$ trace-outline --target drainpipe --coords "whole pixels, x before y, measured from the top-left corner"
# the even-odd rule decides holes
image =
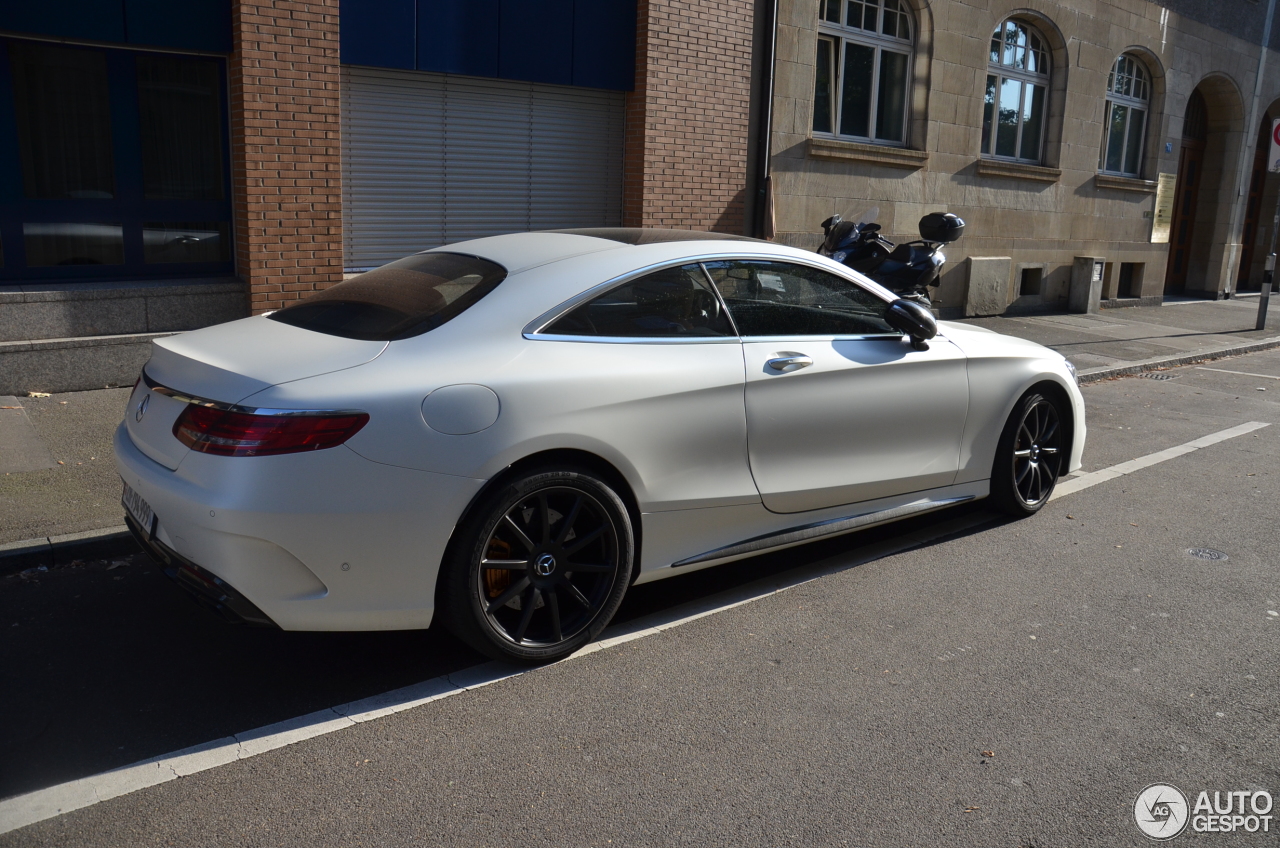
[[[1230,238],[1238,232],[1243,240],[1242,221],[1248,193],[1248,182],[1251,176],[1253,157],[1249,155],[1259,136],[1259,108],[1264,82],[1264,75],[1271,36],[1276,0],[1268,0],[1268,4],[1256,73],[1255,85],[1246,126],[1237,179],[1237,202],[1233,204],[1228,233]],[[1229,272],[1224,294],[1227,299],[1231,299],[1234,280]],[[1229,270],[1239,256],[1239,243],[1232,246],[1234,255],[1228,265]],[[1240,276],[1238,267],[1234,276]]]
[[[765,30],[767,62],[762,75],[764,83],[761,87],[763,103],[759,121],[757,143],[758,170],[756,179],[755,236],[771,240],[775,237],[774,198],[770,171],[771,149],[772,101],[774,93],[778,0],[773,0],[768,7],[768,17],[765,23]]]

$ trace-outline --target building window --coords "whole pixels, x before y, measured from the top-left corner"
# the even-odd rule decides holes
[[[1141,170],[1142,149],[1150,98],[1150,81],[1146,70],[1138,60],[1128,55],[1120,55],[1114,64],[1108,80],[1104,133],[1099,169],[1106,173],[1137,177]]]
[[[910,62],[912,49],[912,18],[903,0],[821,0],[821,16],[817,49],[813,127],[814,133],[882,143],[905,144]]]
[[[0,173],[0,236],[6,249],[0,256],[0,281],[224,275],[232,269],[226,66],[221,58],[59,44],[0,37]]]
[[[1043,37],[1027,26],[1014,20],[1007,20],[996,29],[992,36],[986,85],[982,139],[982,154],[991,157],[1036,163],[1041,160],[1050,67],[1048,51]]]

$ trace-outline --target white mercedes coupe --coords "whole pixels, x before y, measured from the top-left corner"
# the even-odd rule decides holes
[[[827,258],[775,244],[720,234],[644,229],[595,229],[526,233],[479,239],[426,251],[362,274],[276,312],[157,340],[114,439],[128,524],[144,548],[184,587],[229,618],[293,630],[426,629],[435,614],[463,640],[491,656],[530,663],[562,658],[598,635],[617,611],[627,587],[982,498],[1019,517],[1035,513],[1048,499],[1059,476],[1079,468],[1085,436],[1084,404],[1071,366],[1060,354],[1030,342],[944,321]]]

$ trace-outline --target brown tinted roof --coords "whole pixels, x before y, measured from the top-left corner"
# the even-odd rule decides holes
[[[758,242],[762,240],[743,236],[712,232],[675,229],[649,228],[603,228],[592,228],[564,229],[542,231],[584,236],[610,240],[632,245],[652,244],[674,242],[712,240],[747,241]]]

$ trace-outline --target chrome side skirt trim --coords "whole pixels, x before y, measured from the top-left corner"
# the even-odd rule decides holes
[[[671,568],[700,564],[722,559],[736,558],[804,543],[815,539],[844,533],[973,500],[975,496],[966,495],[914,503],[901,506],[822,521],[782,530],[749,539],[673,563]]]

